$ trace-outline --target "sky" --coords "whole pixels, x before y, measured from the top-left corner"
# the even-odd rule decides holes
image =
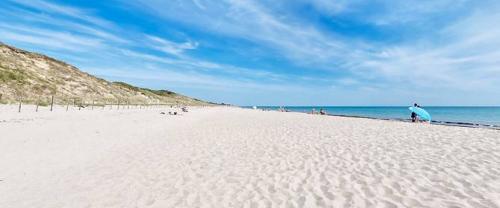
[[[72,64],[84,71],[111,81],[122,81],[143,87],[166,89],[208,101],[229,103],[237,105],[362,105],[409,105],[416,101],[422,105],[500,105],[500,0],[406,0],[402,1],[384,0],[212,0],[109,0],[105,1],[53,0],[1,0],[0,5],[0,41],[20,48],[45,54]]]

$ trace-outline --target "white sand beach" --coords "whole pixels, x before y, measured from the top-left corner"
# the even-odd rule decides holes
[[[123,208],[132,207],[392,207],[500,207],[500,131],[496,130],[431,125],[367,119],[274,112],[224,107],[195,108],[178,116],[159,114],[167,109],[90,109],[65,111],[64,107],[58,107],[53,113],[42,107],[38,113],[27,107],[17,114],[16,106],[0,106],[0,208],[115,207]]]

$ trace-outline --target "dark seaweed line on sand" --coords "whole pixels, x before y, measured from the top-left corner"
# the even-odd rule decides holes
[[[478,128],[483,128],[487,129],[500,130],[500,126],[496,125],[481,124],[477,123],[461,122],[439,121],[432,121],[431,124],[435,125],[452,126],[457,127]],[[325,114],[328,116],[346,117],[351,118],[360,118],[378,120],[392,121],[407,122],[411,122],[411,120],[409,119],[387,118],[380,118],[364,116],[349,115],[337,114]],[[307,114],[311,114],[311,113],[295,111],[285,111],[288,112],[303,113]],[[277,110],[271,110],[274,111],[279,111]],[[265,110],[269,110],[271,109],[267,109]]]
[[[496,130],[500,130],[500,126],[498,125],[483,124],[466,122],[460,122],[440,121],[432,121],[431,124],[435,125],[452,126],[457,127],[478,128],[491,129]],[[360,118],[378,120],[392,121],[407,122],[411,122],[411,120],[410,119],[390,118],[380,118],[365,116],[350,115],[340,114],[328,114],[328,113],[325,115],[330,116],[344,117],[353,118]],[[284,111],[287,112],[292,112],[299,113],[312,114],[308,112],[292,111]],[[272,109],[262,109],[260,110],[269,111],[278,111],[280,110]]]
[[[431,121],[431,124],[437,125],[452,126],[464,127],[475,128],[485,128],[489,129],[500,130],[500,126],[496,125],[481,124],[465,122],[459,122],[439,121]],[[403,119],[391,118],[393,119],[387,118],[381,118],[362,116],[349,115],[335,114],[326,114],[329,116],[347,117],[352,118],[361,118],[379,120],[394,121],[407,122],[411,122],[411,120],[409,119]]]

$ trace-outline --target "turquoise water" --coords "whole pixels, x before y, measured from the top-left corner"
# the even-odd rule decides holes
[[[490,125],[500,126],[500,107],[446,107],[440,106],[438,107],[434,106],[426,107],[422,107],[429,112],[434,121],[460,123],[468,123]],[[411,112],[409,111],[407,106],[375,107],[354,107],[332,106],[287,106],[285,109],[296,112],[310,112],[314,108],[318,112],[322,107],[328,114],[337,115],[356,116],[377,118],[390,119],[410,119]],[[259,109],[277,110],[279,106],[260,106]]]

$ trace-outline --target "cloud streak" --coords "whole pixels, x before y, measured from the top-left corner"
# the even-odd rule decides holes
[[[197,48],[198,46],[198,42],[186,41],[188,42],[179,43],[168,40],[154,36],[148,35],[146,37],[152,42],[151,47],[166,53],[178,56],[179,55],[188,50],[193,50]]]

